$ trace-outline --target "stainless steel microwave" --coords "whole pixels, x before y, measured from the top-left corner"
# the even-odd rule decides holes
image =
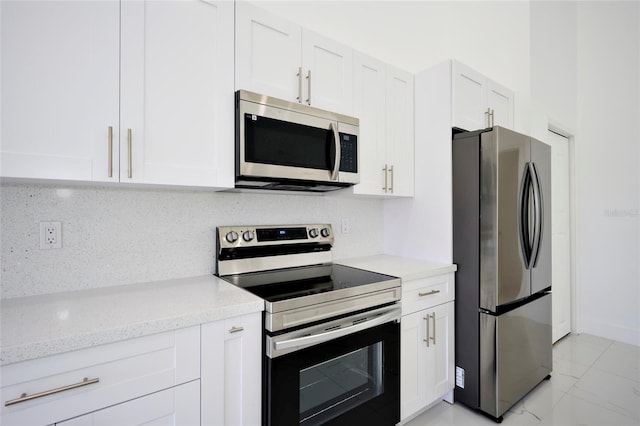
[[[359,152],[358,141],[359,119],[288,101],[241,90],[236,92],[236,188],[251,188],[324,192],[349,186],[359,183]]]

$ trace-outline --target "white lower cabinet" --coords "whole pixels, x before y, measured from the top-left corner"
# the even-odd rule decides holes
[[[202,425],[217,426],[221,425],[230,426],[238,425],[249,426],[261,424],[262,374],[262,350],[261,345],[262,327],[261,312],[202,325],[202,347],[201,351],[202,369],[201,389]]]
[[[104,426],[108,425],[129,426],[135,426],[147,424],[181,426],[191,426],[200,424],[200,380],[190,382],[104,409],[93,412],[67,421],[56,423],[56,425],[69,426]]]
[[[241,425],[246,426],[259,425],[261,421],[262,312],[245,315],[181,329],[2,366],[0,370],[1,386],[0,424],[13,426],[28,425],[112,425],[122,426],[152,424],[190,426],[195,425],[226,426]]]
[[[446,397],[454,388],[454,330],[453,273],[443,276],[403,283],[403,314],[401,322],[401,421],[407,421],[435,402]]]
[[[187,328],[99,346],[3,366],[0,370],[2,377],[0,423],[4,425],[43,425],[54,424],[89,414],[86,420],[76,424],[102,424],[99,418],[110,424],[140,424],[132,418],[133,423],[125,423],[115,420],[126,418],[136,406],[151,407],[149,412],[141,415],[153,415],[152,411],[166,417],[172,415],[177,419],[191,415],[183,411],[199,406],[199,386],[176,389],[178,385],[196,383],[200,377],[200,325]],[[187,404],[182,397],[186,394],[193,400]]]

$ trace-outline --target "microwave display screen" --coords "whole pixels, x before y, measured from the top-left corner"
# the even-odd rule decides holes
[[[335,157],[334,135],[331,130],[279,120],[247,113],[244,117],[245,125],[245,161],[249,163],[256,163],[305,168],[324,170],[332,170]],[[357,136],[340,133],[341,152],[340,171],[357,172]]]

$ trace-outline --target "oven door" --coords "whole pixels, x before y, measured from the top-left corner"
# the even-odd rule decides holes
[[[341,328],[357,327],[358,331],[307,346],[306,341],[301,349],[287,347],[283,355],[265,358],[265,391],[264,424],[269,426],[298,424],[307,426],[316,425],[344,425],[365,424],[369,426],[382,425],[395,425],[400,419],[399,390],[399,371],[400,335],[399,314],[396,309],[397,319],[389,320],[389,314],[376,315],[377,319],[355,319],[350,326],[338,327],[330,323],[323,325],[329,334]],[[387,322],[370,327],[359,327],[368,322],[383,321]],[[308,336],[316,340],[317,333],[313,329]],[[267,344],[273,348],[274,340],[267,336]],[[287,338],[279,340],[286,346],[292,339]],[[304,329],[296,332],[305,335]]]
[[[342,184],[359,184],[357,145],[358,128],[340,121],[287,109],[240,100],[236,120],[238,135],[237,160],[236,176],[247,178],[284,179]]]

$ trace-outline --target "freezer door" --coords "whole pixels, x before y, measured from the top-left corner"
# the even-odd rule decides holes
[[[551,147],[533,138],[531,140],[531,162],[536,171],[539,192],[541,213],[540,216],[540,226],[538,230],[538,245],[536,253],[536,257],[533,261],[531,272],[531,290],[533,294],[552,286],[552,251],[551,232],[552,232],[551,221]]]
[[[547,294],[500,316],[480,313],[480,409],[494,417],[499,418],[518,401],[546,377],[552,371],[552,352],[551,293]]]
[[[530,137],[499,127],[494,127],[492,131],[481,134],[480,200],[480,308],[495,312],[497,306],[523,299],[531,294],[529,270],[525,266],[520,239],[520,211],[522,192],[522,181],[530,160]]]

